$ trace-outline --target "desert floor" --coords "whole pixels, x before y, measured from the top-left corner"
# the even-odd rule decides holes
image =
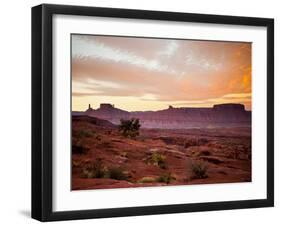
[[[174,130],[150,129],[141,129],[139,136],[133,139],[123,137],[117,128],[106,121],[91,119],[87,117],[77,117],[72,123],[72,190],[95,189],[136,187],[199,184],[221,183],[244,182],[251,182],[251,128],[216,128],[196,129]]]

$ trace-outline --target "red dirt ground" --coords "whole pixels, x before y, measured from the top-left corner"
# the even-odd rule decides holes
[[[77,120],[73,120],[72,129],[72,152],[72,190],[94,189],[117,188],[152,186],[177,185],[221,183],[242,182],[251,182],[251,128],[220,128],[173,130],[153,129],[141,129],[138,137],[134,139],[125,138],[119,133],[118,128],[108,123],[98,122],[92,119],[84,117]],[[95,178],[88,166],[93,166],[99,160],[99,166],[102,171],[106,172],[113,167],[117,168],[124,177],[124,178],[113,179],[106,173],[99,178]],[[194,171],[194,165],[201,165],[206,168],[205,174],[201,179]],[[162,165],[153,160],[154,156],[162,158]]]

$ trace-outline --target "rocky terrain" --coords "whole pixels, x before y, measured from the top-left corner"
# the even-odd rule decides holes
[[[224,104],[216,105],[212,108],[175,108],[171,106],[167,109],[156,111],[140,111],[130,112],[114,107],[114,105],[102,103],[98,109],[93,109],[89,104],[89,108],[84,112],[73,112],[73,115],[87,115],[107,120],[115,124],[119,124],[121,118],[125,119],[134,118],[139,118],[143,129],[144,128],[178,129],[195,128],[234,127],[248,127],[251,123],[251,112],[245,110],[244,105],[240,104]]]
[[[218,127],[178,128],[177,123],[174,124],[175,129],[157,128],[143,127],[143,123],[138,137],[132,138],[127,138],[121,135],[114,120],[125,115],[129,117],[133,115],[141,118],[141,122],[145,121],[140,112],[132,114],[116,108],[116,116],[103,114],[101,118],[95,117],[93,112],[98,112],[114,106],[101,106],[101,110],[93,110],[89,108],[87,114],[74,112],[72,118],[72,190],[116,188],[154,186],[201,184],[218,183],[251,182],[251,128],[250,117],[243,107],[230,105],[208,109],[201,109],[194,114],[197,117],[213,123],[214,120],[221,125],[233,123],[237,126]],[[162,111],[161,121],[175,110],[178,115],[189,118],[186,123],[195,118],[191,110],[173,108]],[[228,112],[230,119],[226,122],[225,115],[221,111]],[[215,112],[219,119],[212,118]],[[153,118],[153,112],[146,114]],[[106,120],[109,116],[112,120]],[[112,112],[111,108],[108,112]]]

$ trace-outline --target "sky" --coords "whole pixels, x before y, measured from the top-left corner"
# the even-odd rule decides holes
[[[166,109],[170,104],[174,107],[211,107],[215,104],[230,103],[239,103],[244,104],[247,110],[251,110],[251,43],[239,42],[230,42],[199,40],[186,40],[108,36],[80,35],[73,34],[71,38],[72,46],[72,111],[83,111],[87,109],[89,103],[95,109],[99,107],[100,103],[112,103],[115,107],[130,111],[141,111]]]

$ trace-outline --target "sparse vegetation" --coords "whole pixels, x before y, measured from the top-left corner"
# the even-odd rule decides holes
[[[147,163],[150,164],[158,166],[162,169],[166,169],[167,167],[166,163],[166,159],[165,155],[155,152],[148,158]]]
[[[139,120],[140,119],[133,118],[129,120],[121,119],[120,121],[119,130],[122,134],[122,135],[126,137],[133,138],[137,137],[139,134],[139,130],[141,126]]]
[[[165,183],[168,184],[172,182],[173,180],[177,180],[176,179],[170,172],[165,174],[164,174],[160,176],[157,178],[157,182]]]
[[[238,182],[251,181],[251,129],[205,129],[175,129],[143,128],[139,129],[139,133],[130,132],[115,125],[100,123],[92,124],[92,119],[89,117],[82,121],[73,121],[72,134],[72,145],[73,150],[71,158],[72,170],[72,181],[71,185],[73,190],[93,189],[104,189],[174,185],[205,184],[228,182]]]
[[[139,180],[138,179],[138,183],[153,183],[157,180],[153,177],[147,177],[149,176],[145,177],[144,177]]]
[[[87,165],[83,170],[83,176],[87,178],[109,178],[117,180],[126,180],[128,179],[128,175],[125,173],[121,167],[112,167],[108,169],[102,163],[101,159],[97,159],[96,161],[92,163]]]
[[[83,176],[87,178],[101,178],[105,177],[106,173],[106,169],[103,165],[101,159],[97,159],[96,161],[86,166],[85,167],[83,170]]]
[[[208,168],[206,164],[202,161],[194,161],[196,162],[191,162],[191,169],[192,175],[192,179],[203,179],[208,177],[207,172]]]
[[[107,177],[112,179],[119,180],[127,180],[128,178],[128,176],[121,167],[112,167],[108,169],[107,172]]]
[[[78,130],[80,131],[74,130],[71,132],[73,133],[72,140],[72,153],[75,154],[84,154],[88,152],[89,150],[89,148],[84,145],[83,144],[82,139],[85,138],[92,137],[94,135],[94,131],[91,131],[87,129],[83,130]]]
[[[79,130],[77,131],[73,130],[73,137],[78,138],[76,139],[87,138],[92,137],[95,133],[94,131],[87,129],[82,129],[84,130]]]

